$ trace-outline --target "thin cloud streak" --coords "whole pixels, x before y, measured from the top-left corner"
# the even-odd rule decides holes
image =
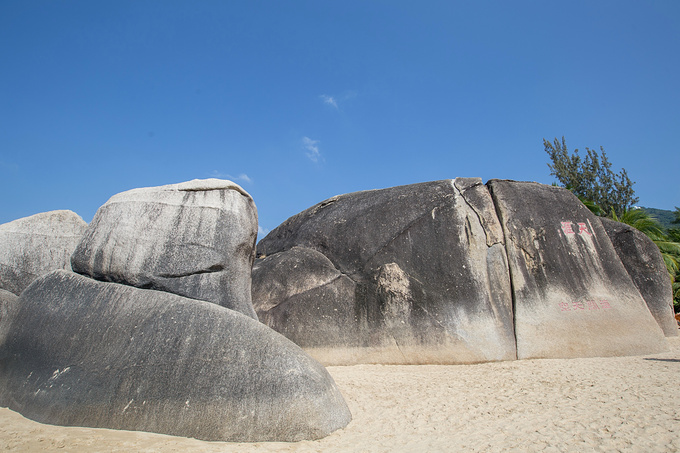
[[[317,163],[321,158],[321,154],[318,145],[321,142],[318,140],[314,140],[306,136],[304,136],[302,140],[304,146],[307,151],[306,156],[313,162]]]
[[[332,107],[337,110],[340,110],[340,104],[353,98],[357,97],[357,92],[353,90],[348,90],[339,95],[333,95],[323,94],[319,96],[323,103]]]
[[[211,174],[212,177],[217,178],[226,178],[232,181],[237,182],[239,181],[251,184],[254,182],[247,174],[243,173],[239,174],[238,176],[234,176],[214,170]]]

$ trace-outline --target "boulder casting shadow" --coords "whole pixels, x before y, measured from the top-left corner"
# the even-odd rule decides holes
[[[186,298],[168,293],[97,281],[66,271],[55,271],[35,281],[22,294],[8,319],[2,319],[0,354],[0,403],[34,420],[45,423],[146,431],[210,440],[235,441],[294,441],[320,438],[346,425],[352,416],[331,377],[322,366],[287,339],[249,317],[218,305]]]

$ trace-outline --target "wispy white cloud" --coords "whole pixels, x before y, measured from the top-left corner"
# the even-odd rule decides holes
[[[340,104],[341,104],[357,96],[357,92],[353,90],[349,90],[337,95],[333,95],[323,94],[319,96],[324,104],[332,107],[337,110],[340,110]]]
[[[252,185],[253,181],[246,173],[242,173],[237,176],[234,176],[230,174],[222,173],[217,170],[213,170],[211,176],[215,178],[226,178],[233,181],[237,182],[238,181],[248,183]]]
[[[263,237],[267,235],[271,230],[268,229],[259,225],[258,226],[258,235],[259,237]]]
[[[247,183],[251,183],[253,182],[251,178],[248,175],[244,173],[242,173],[235,177],[231,177],[234,179],[238,181],[242,181]]]
[[[338,107],[337,100],[332,96],[323,94],[320,97],[324,103],[333,107],[338,110]]]
[[[313,162],[318,162],[321,158],[321,154],[318,145],[321,142],[318,140],[314,140],[306,136],[304,136],[302,140],[303,145],[307,152],[306,153],[307,157]]]

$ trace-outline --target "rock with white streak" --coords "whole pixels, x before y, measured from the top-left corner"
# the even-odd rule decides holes
[[[73,271],[103,281],[117,282],[141,288],[160,290],[191,298],[215,303],[256,318],[251,301],[251,269],[254,258],[257,233],[257,211],[251,196],[239,186],[231,181],[207,179],[157,187],[135,189],[112,196],[97,212],[71,259]]]
[[[53,270],[60,269],[71,270],[70,257],[80,241],[87,224],[82,218],[72,211],[64,210],[59,210],[37,214],[0,225],[0,288],[18,295],[35,279]]]

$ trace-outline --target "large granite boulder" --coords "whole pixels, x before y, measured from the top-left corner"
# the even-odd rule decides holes
[[[288,340],[250,317],[212,303],[193,300],[168,293],[97,281],[67,271],[56,271],[35,281],[19,298],[17,309],[11,318],[5,341],[0,344],[0,403],[34,420],[45,423],[146,431],[210,440],[235,441],[294,441],[320,438],[346,425],[351,418],[348,408],[330,376],[323,367]]]
[[[677,322],[674,317],[672,284],[662,256],[656,244],[642,232],[628,225],[608,219],[602,218],[602,224],[625,268],[647,304],[650,311],[666,336],[678,336],[678,329]]]
[[[251,303],[251,270],[255,254],[255,244],[257,236],[257,211],[251,196],[234,182],[214,179],[208,179],[150,188],[133,189],[113,196],[97,212],[71,259],[73,271],[103,281],[116,282],[147,289],[154,289],[214,303],[233,309],[257,319]]]
[[[0,225],[0,288],[18,295],[35,279],[53,270],[60,269],[71,270],[70,257],[78,244],[87,225],[75,212],[64,210],[59,210],[37,214]]]
[[[261,321],[287,336],[324,364],[383,363],[464,363],[515,359],[511,290],[502,230],[495,213],[489,193],[479,178],[462,178],[348,194],[331,198],[289,219],[258,243],[258,259],[253,269],[253,302]]]
[[[667,350],[667,344],[662,332],[621,261],[598,217],[594,215],[568,190],[536,183],[492,180],[488,184],[504,231],[513,291],[517,358],[559,358],[630,355],[661,352]]]

